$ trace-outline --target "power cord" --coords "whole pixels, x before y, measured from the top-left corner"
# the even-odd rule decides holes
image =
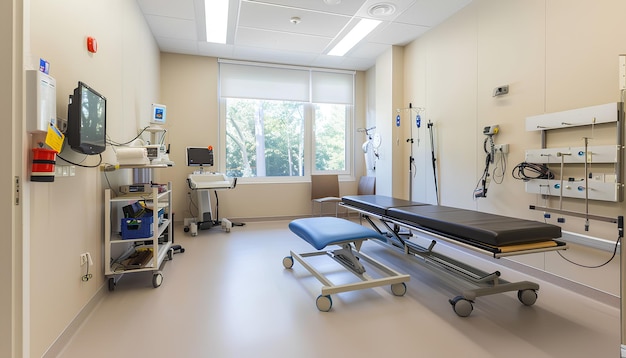
[[[557,251],[557,252],[561,258],[570,263],[580,267],[593,269],[598,268],[600,268],[606,265],[612,261],[616,256],[617,249],[619,244],[621,240],[621,237],[618,237],[616,243],[615,243],[613,252],[611,257],[605,262],[598,265],[591,266],[587,265],[584,265],[573,261],[565,257],[561,252]]]
[[[542,164],[523,162],[521,162],[513,168],[512,173],[512,178],[519,180],[528,181],[534,179],[553,179],[555,178],[554,174],[546,165]]]

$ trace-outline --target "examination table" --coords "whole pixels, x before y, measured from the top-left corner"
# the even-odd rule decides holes
[[[439,240],[497,258],[508,256],[567,249],[567,244],[556,239],[561,237],[561,227],[537,221],[519,219],[476,211],[409,201],[380,195],[344,196],[340,205],[350,210],[358,212],[361,218],[369,222],[372,228],[389,239],[386,243],[406,254],[416,258],[435,267],[440,272],[460,278],[469,283],[475,288],[464,290],[462,294],[449,300],[458,316],[466,317],[471,314],[476,297],[511,291],[518,291],[518,300],[528,306],[534,304],[537,298],[538,284],[528,281],[508,282],[500,278],[500,272],[487,273],[451,258],[438,253],[433,250]],[[425,246],[417,242],[417,237],[431,241]],[[376,219],[383,227],[376,223],[371,219]]]

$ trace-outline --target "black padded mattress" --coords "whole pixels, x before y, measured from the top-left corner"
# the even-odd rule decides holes
[[[342,202],[350,206],[381,216],[387,215],[387,210],[391,208],[409,207],[414,206],[431,205],[422,203],[405,200],[381,195],[359,195],[357,196],[345,196],[342,198]]]
[[[561,227],[536,221],[520,219],[470,210],[418,203],[376,195],[366,196],[344,197],[344,202],[349,205],[415,226],[422,227],[428,230],[468,241],[494,246],[501,246],[531,243],[555,239],[561,237]],[[401,204],[398,206],[392,205],[395,203]]]

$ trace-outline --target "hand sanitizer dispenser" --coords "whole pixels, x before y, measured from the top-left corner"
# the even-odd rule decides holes
[[[26,70],[26,96],[27,132],[47,132],[50,123],[58,127],[56,119],[56,80],[50,76],[38,70]],[[58,128],[62,130],[65,128]]]

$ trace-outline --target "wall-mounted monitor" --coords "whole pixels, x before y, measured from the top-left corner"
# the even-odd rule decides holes
[[[78,82],[78,86],[69,98],[68,115],[67,141],[71,148],[76,151],[85,154],[90,155],[102,153],[106,147],[106,98],[90,87],[82,82]]]
[[[161,125],[165,124],[166,120],[166,106],[161,104],[152,104],[152,114],[150,122],[152,124]]]
[[[187,166],[201,166],[203,167],[208,166],[213,166],[214,162],[213,149],[211,145],[207,147],[187,147],[186,152]]]

